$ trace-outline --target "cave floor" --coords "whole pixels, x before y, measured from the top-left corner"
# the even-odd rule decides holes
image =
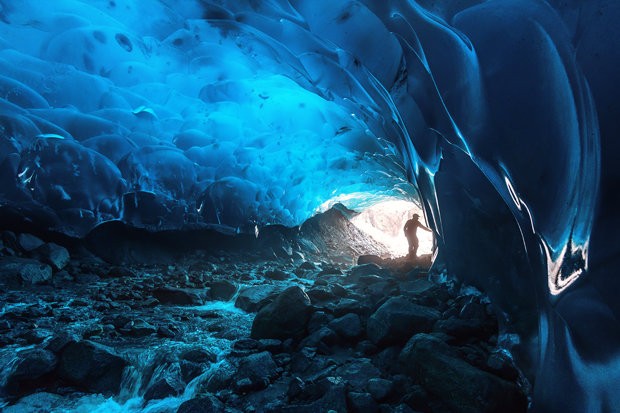
[[[73,254],[69,264],[46,281],[29,286],[3,287],[0,294],[0,363],[3,367],[1,394],[5,412],[49,411],[128,412],[278,412],[359,411],[363,412],[526,411],[525,382],[507,352],[498,347],[497,322],[485,297],[473,288],[456,287],[453,283],[432,281],[420,261],[412,264],[402,259],[349,266],[324,262],[259,259],[238,254],[209,255],[198,253],[181,258],[172,265],[110,265],[89,254]],[[0,263],[14,257],[1,257]]]

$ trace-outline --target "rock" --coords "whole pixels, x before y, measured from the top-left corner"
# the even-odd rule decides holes
[[[364,391],[369,380],[380,376],[381,372],[378,368],[374,366],[370,359],[364,358],[354,358],[337,368],[333,373],[346,381],[350,390],[360,392]]]
[[[311,316],[308,322],[307,328],[308,332],[312,333],[313,332],[318,330],[327,325],[330,321],[334,319],[332,315],[327,313],[323,311],[315,311]]]
[[[343,413],[347,412],[347,403],[345,382],[341,378],[330,376],[320,380],[316,383],[311,385],[307,385],[296,399],[300,399],[298,403],[287,405],[282,407],[277,411],[287,413],[303,413],[332,412]]]
[[[451,348],[436,337],[426,334],[417,334],[410,339],[402,351],[399,359],[406,371],[432,395],[452,410],[466,413],[483,412],[524,412],[527,408],[527,401],[516,385],[484,371],[477,369],[459,358]]]
[[[460,341],[465,341],[473,339],[487,338],[493,334],[493,330],[489,329],[485,323],[485,320],[473,319],[462,319],[454,317],[451,317],[445,320],[440,320],[435,323],[434,330],[445,333],[455,338]]]
[[[224,412],[225,408],[224,404],[218,400],[215,396],[211,395],[205,395],[205,396],[198,398],[188,400],[181,404],[178,409],[176,413],[219,413]]]
[[[56,287],[60,287],[65,286],[74,281],[74,277],[71,275],[65,270],[63,270],[56,272],[52,277],[52,284]]]
[[[315,264],[309,261],[305,261],[301,264],[300,264],[298,268],[304,270],[314,270],[317,268]]]
[[[390,274],[389,271],[384,269],[373,263],[367,263],[369,264],[358,265],[351,268],[348,275],[345,277],[345,281],[350,284],[357,284],[360,280],[361,277],[372,275],[375,276],[385,276]]]
[[[3,406],[2,412],[5,413],[48,412],[67,411],[62,405],[66,406],[66,398],[60,395],[43,392],[39,392],[20,398],[15,405]]]
[[[394,388],[394,384],[392,381],[380,378],[371,378],[368,382],[367,387],[368,391],[375,401],[380,402],[385,401],[392,393]]]
[[[30,252],[38,248],[44,244],[44,241],[34,235],[28,234],[23,233],[18,235],[17,240],[19,247],[26,252]]]
[[[4,372],[6,379],[6,389],[7,393],[13,396],[23,395],[27,391],[44,385],[45,381],[38,380],[44,376],[52,372],[56,367],[58,361],[56,355],[48,350],[37,348],[22,351],[15,354],[16,360],[7,371],[5,366]]]
[[[122,327],[119,331],[124,334],[133,337],[143,337],[148,336],[157,332],[157,327],[154,326],[142,319],[136,319],[129,322]]]
[[[32,254],[42,261],[52,266],[52,268],[56,271],[62,270],[70,261],[70,257],[69,253],[67,249],[59,245],[52,243],[46,243],[37,248]]]
[[[217,359],[217,354],[209,349],[199,348],[193,348],[182,353],[180,357],[181,359],[196,363],[214,363]]]
[[[312,307],[309,298],[301,288],[297,286],[293,286],[288,288],[276,297],[274,301],[261,309],[257,314],[252,324],[251,337],[256,339],[271,338],[283,340],[290,338],[300,338],[305,331],[310,316],[312,311]]]
[[[151,400],[162,399],[171,396],[177,396],[182,392],[184,387],[178,378],[168,376],[159,378],[150,385],[145,392],[143,397],[145,401]]]
[[[315,304],[324,302],[328,301],[332,301],[338,298],[338,297],[334,295],[330,288],[327,286],[316,286],[311,289],[307,291],[307,296],[308,295],[312,303]]]
[[[271,285],[259,285],[242,288],[235,302],[235,307],[239,308],[247,312],[256,312],[269,303],[278,293],[282,291],[281,288]]]
[[[237,286],[233,283],[227,280],[216,280],[208,284],[209,288],[209,299],[214,300],[223,301],[227,301],[233,298],[237,291]]]
[[[61,354],[59,366],[59,376],[78,388],[90,392],[109,394],[110,393],[118,393],[120,387],[123,369],[128,363],[108,347],[86,340],[84,341],[69,343],[64,349]]]
[[[300,345],[304,347],[315,347],[320,353],[325,354],[330,354],[329,348],[338,342],[338,337],[334,331],[327,327],[322,327],[306,337],[301,341]]]
[[[162,287],[154,290],[152,295],[156,298],[163,304],[182,305],[201,305],[203,302],[199,293],[194,290],[188,289],[169,287]]]
[[[440,313],[434,309],[414,304],[402,297],[393,297],[388,300],[376,310],[369,319],[367,325],[367,330],[368,338],[378,345],[386,345],[403,343],[415,333],[429,331],[434,323],[440,318]]]
[[[6,284],[7,286],[14,287],[44,283],[52,278],[52,270],[50,266],[33,259],[28,259],[12,257],[4,257],[0,259],[0,283]]]
[[[98,275],[90,273],[79,273],[74,276],[75,282],[79,284],[88,285],[96,283],[100,281],[100,277]]]
[[[362,335],[363,331],[361,321],[359,315],[353,313],[349,313],[339,318],[337,318],[328,323],[328,327],[338,334],[338,335],[346,340],[354,340],[358,338]]]
[[[374,255],[360,255],[362,256],[358,257],[357,263],[359,267],[359,265],[370,264],[370,263],[375,264],[378,266],[382,265],[384,261],[381,257]]]
[[[236,376],[238,379],[236,386],[238,391],[244,392],[263,389],[268,386],[269,382],[277,375],[277,366],[268,351],[258,353],[250,355],[240,360]]]
[[[347,398],[349,407],[348,411],[352,413],[379,413],[379,407],[375,401],[369,393],[350,392]]]
[[[229,361],[225,360],[218,364],[213,374],[209,379],[204,387],[204,391],[215,393],[221,390],[228,389],[230,386],[237,370]]]
[[[269,270],[265,271],[264,276],[265,278],[273,280],[283,281],[288,279],[289,275],[283,271],[278,269],[272,269],[274,270]]]

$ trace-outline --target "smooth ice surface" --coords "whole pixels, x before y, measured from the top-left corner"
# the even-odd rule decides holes
[[[519,334],[512,350],[534,384],[533,408],[539,411],[619,411],[620,350],[618,252],[620,169],[618,164],[620,32],[620,4],[613,0],[559,0],[369,1],[298,0],[240,1],[33,1],[0,1],[0,194],[3,204],[45,220],[56,230],[81,235],[100,222],[118,218],[132,225],[162,229],[209,223],[247,229],[258,223],[298,224],[331,199],[349,200],[349,207],[367,207],[388,197],[417,198],[403,178],[409,177],[420,190],[420,201],[452,273],[488,292],[498,310],[505,335]]]

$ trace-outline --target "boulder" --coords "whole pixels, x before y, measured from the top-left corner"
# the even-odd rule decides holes
[[[242,359],[239,364],[236,376],[237,380],[236,387],[238,391],[243,392],[258,390],[268,387],[269,383],[277,374],[277,366],[269,352],[263,350],[263,352],[252,354]]]
[[[170,396],[176,396],[182,393],[184,387],[182,382],[177,377],[168,376],[164,377],[157,378],[153,383],[151,383],[145,392],[143,397],[145,401],[152,400],[163,399]]]
[[[281,270],[277,269],[271,269],[273,270],[269,270],[265,271],[264,276],[265,278],[273,280],[282,281],[289,279],[289,275],[285,272]]]
[[[358,338],[362,335],[363,331],[361,320],[358,314],[350,313],[335,319],[329,322],[328,327],[338,334],[341,337],[346,340],[354,340]]]
[[[297,286],[293,286],[288,288],[276,297],[274,301],[261,309],[256,316],[252,324],[251,337],[256,339],[273,338],[283,340],[290,338],[299,338],[304,334],[309,319],[312,312],[312,306],[309,298],[301,288]]]
[[[434,309],[414,304],[403,297],[393,297],[388,300],[376,310],[368,320],[367,325],[367,334],[369,339],[378,345],[383,345],[400,344],[406,342],[414,333],[430,331],[433,325],[440,317],[440,313]]]
[[[371,378],[368,382],[367,387],[368,391],[373,398],[376,402],[381,402],[389,398],[392,393],[394,389],[394,383],[390,380],[379,378]]]
[[[13,287],[38,284],[51,280],[52,276],[52,270],[50,266],[33,259],[29,259],[13,257],[4,257],[0,259],[0,283]]]
[[[460,358],[452,348],[434,336],[426,334],[417,334],[411,338],[403,349],[399,359],[405,371],[421,384],[428,393],[444,403],[448,409],[465,413],[484,412],[523,412],[527,410],[527,399],[519,390],[516,385],[487,372],[476,368]]]
[[[208,284],[209,288],[209,299],[214,300],[223,301],[227,301],[233,298],[237,291],[237,286],[230,281],[226,280],[216,280]]]
[[[40,259],[42,261],[52,266],[52,268],[56,271],[62,270],[70,261],[70,257],[69,253],[67,249],[59,245],[52,243],[47,243],[42,245],[33,251],[33,255]]]
[[[120,387],[123,370],[127,364],[125,360],[114,352],[111,348],[86,340],[84,341],[69,343],[62,352],[59,365],[59,376],[78,388],[88,392],[101,393],[107,394],[114,393],[118,393]]]
[[[18,235],[17,240],[19,247],[26,252],[30,252],[38,248],[44,244],[44,241],[37,237],[31,234],[27,234],[23,233]]]
[[[376,255],[360,255],[362,256],[358,257],[357,263],[358,265],[369,264],[371,263],[380,266],[384,263],[384,260],[380,257]]]
[[[46,383],[40,379],[55,370],[58,361],[56,355],[48,350],[35,348],[18,352],[15,355],[16,360],[12,363],[7,371],[5,366],[4,372],[6,379],[6,392],[13,396],[23,395],[26,391],[40,387]]]
[[[205,396],[198,398],[188,400],[181,404],[178,409],[176,413],[217,413],[224,412],[225,408],[222,402],[219,401],[215,396],[211,395],[205,395]]]
[[[369,393],[355,392],[350,392],[347,397],[348,405],[348,412],[355,413],[379,413],[379,407],[378,405]]]
[[[241,289],[241,290],[235,302],[235,307],[239,308],[247,312],[255,312],[259,310],[271,301],[278,293],[282,291],[281,288],[271,285],[258,285],[256,286],[252,286]]]
[[[200,295],[196,290],[170,287],[162,287],[154,290],[152,295],[156,298],[163,304],[182,305],[201,305],[203,301]]]

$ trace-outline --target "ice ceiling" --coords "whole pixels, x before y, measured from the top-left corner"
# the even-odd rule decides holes
[[[534,383],[534,409],[541,411],[620,411],[620,395],[612,384],[620,381],[620,331],[618,327],[619,211],[620,169],[617,162],[620,83],[616,72],[620,58],[620,6],[615,0],[558,0],[364,1],[306,0],[132,1],[0,1],[0,198],[3,205],[65,233],[82,235],[99,222],[120,219],[132,225],[163,229],[208,223],[240,228],[265,223],[298,224],[331,199],[348,199],[352,208],[368,206],[392,197],[419,201],[437,235],[440,250],[454,274],[487,290],[500,313],[506,337],[520,337],[511,348]],[[419,199],[407,178],[420,190]]]

